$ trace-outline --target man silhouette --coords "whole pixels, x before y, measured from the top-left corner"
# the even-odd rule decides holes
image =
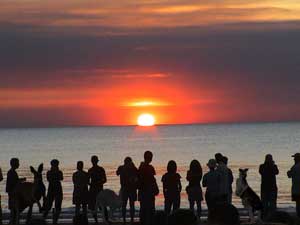
[[[16,171],[19,167],[19,159],[17,158],[13,158],[10,160],[10,164],[11,168],[7,173],[6,191],[8,194],[8,206],[10,210],[10,224],[15,224],[16,212],[14,208],[14,200],[15,196],[14,192],[17,185],[21,182],[27,181],[26,180],[26,178],[19,178],[17,171]]]
[[[288,177],[292,179],[292,201],[295,201],[296,203],[296,209],[297,215],[300,219],[300,153],[297,153],[292,156],[294,159],[295,164],[294,165],[287,173]]]
[[[90,185],[89,194],[89,209],[93,211],[95,210],[96,198],[99,192],[103,190],[103,186],[107,181],[106,174],[104,168],[99,166],[98,165],[99,160],[97,156],[95,155],[91,157],[91,159],[92,167],[88,170],[89,180]],[[104,212],[105,216],[108,221],[108,215],[107,210],[105,207]],[[94,215],[94,218],[96,222],[97,220],[96,215]]]
[[[152,152],[148,151],[147,150],[144,154],[144,162],[141,163],[139,169],[138,174],[139,172],[139,190],[140,212],[140,223],[143,225],[148,225],[152,224],[154,215],[155,213],[155,195],[157,195],[159,191],[157,185],[155,178],[156,173],[154,167],[150,164],[152,160],[153,156]]]
[[[80,209],[82,206],[82,210],[83,216],[87,216],[87,212],[88,194],[88,189],[89,177],[87,172],[83,170],[84,164],[82,161],[78,161],[77,164],[77,170],[74,174],[73,172],[72,180],[74,185],[73,198],[73,203],[75,206],[75,216],[79,216],[80,214]]]

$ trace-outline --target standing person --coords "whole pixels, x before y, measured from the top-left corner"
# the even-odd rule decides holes
[[[216,168],[216,160],[214,159],[210,159],[207,164],[208,168],[209,168],[209,172],[208,172],[203,176],[203,180],[202,183],[203,187],[206,187],[205,199],[207,204],[208,210],[209,211],[210,211],[215,207],[217,199],[219,194],[219,190],[220,174],[215,170]]]
[[[167,173],[165,173],[162,177],[163,188],[163,192],[165,199],[165,212],[168,216],[169,215],[171,211],[172,206],[173,208],[173,212],[180,208],[180,193],[182,189],[181,180],[180,182],[181,176],[177,172],[177,165],[175,161],[172,160],[168,162],[167,169]]]
[[[73,172],[72,180],[74,185],[73,198],[73,203],[75,206],[75,216],[79,216],[80,214],[80,209],[82,206],[82,215],[87,216],[88,193],[88,189],[89,177],[87,172],[83,170],[84,166],[84,164],[82,161],[78,161],[77,164],[77,170],[74,174]]]
[[[92,167],[88,170],[89,180],[90,185],[89,194],[89,209],[93,211],[95,210],[96,198],[99,192],[103,190],[103,185],[107,182],[106,173],[103,167],[100,167],[98,164],[99,160],[97,156],[95,155],[91,157],[91,159]],[[106,220],[108,220],[108,213],[106,208],[105,208],[101,210],[105,211],[104,212]],[[97,221],[96,214],[95,216],[94,214],[94,218],[97,223]]]
[[[117,175],[120,176],[121,191],[122,201],[122,213],[124,225],[126,222],[126,209],[128,200],[129,200],[130,210],[131,223],[133,224],[134,220],[135,210],[135,202],[137,199],[137,190],[138,174],[138,170],[130,157],[126,157],[124,161],[124,165],[119,166],[116,172]]]
[[[8,206],[10,210],[10,224],[15,224],[16,214],[16,212],[14,208],[13,209],[14,203],[14,196],[15,198],[14,192],[15,188],[19,183],[27,181],[26,180],[26,178],[19,178],[17,171],[16,171],[19,167],[19,159],[17,158],[12,158],[10,161],[10,165],[11,167],[9,171],[7,173],[6,192],[8,193]]]
[[[295,164],[294,165],[287,173],[287,176],[292,179],[292,201],[295,201],[296,203],[296,209],[297,215],[300,219],[300,153],[297,153],[293,155]]]
[[[273,158],[271,154],[267,154],[265,157],[265,162],[259,166],[259,172],[261,176],[261,198],[263,206],[263,214],[262,216],[264,217],[271,213],[275,211],[277,207],[277,195],[278,189],[277,191],[276,177],[279,173],[278,167],[277,166],[273,160]]]
[[[232,204],[232,194],[233,192],[232,188],[232,184],[234,180],[233,174],[231,169],[228,166],[228,157],[224,156],[223,159],[226,166],[228,170],[228,203],[231,204]]]
[[[61,170],[59,168],[59,162],[57,159],[53,159],[50,163],[51,167],[49,171],[48,170],[46,176],[49,184],[48,189],[46,201],[46,209],[44,213],[44,217],[48,217],[47,216],[52,207],[53,203],[54,201],[55,203],[55,208],[53,211],[53,224],[57,224],[58,219],[61,211],[62,202],[63,198],[63,191],[61,182],[63,179],[63,174]]]
[[[1,198],[1,194],[0,196],[0,225],[2,225],[2,213]],[[3,181],[3,175],[1,167],[0,168],[0,182]]]
[[[217,167],[216,171],[220,174],[220,179],[221,177],[219,184],[219,196],[217,202],[217,204],[228,204],[229,194],[230,190],[229,189],[230,180],[229,182],[229,171],[225,163],[224,156],[220,153],[216,153],[215,155],[215,159],[217,163]]]
[[[156,173],[154,167],[150,164],[152,161],[153,156],[152,152],[148,151],[147,150],[144,154],[144,160],[145,161],[140,164],[138,172],[139,176],[139,189],[138,198],[140,202],[140,223],[143,225],[149,225],[153,223],[153,220],[155,212],[155,197],[159,192],[155,177]]]
[[[188,195],[188,198],[190,206],[190,210],[194,211],[194,206],[196,202],[197,205],[197,215],[200,220],[202,210],[201,203],[202,199],[203,200],[201,184],[202,174],[202,168],[200,162],[197,160],[192,160],[190,164],[190,168],[187,172],[187,176],[186,178],[189,183],[187,187],[186,186],[186,191]]]

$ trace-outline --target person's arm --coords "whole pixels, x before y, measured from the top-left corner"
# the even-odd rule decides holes
[[[231,185],[233,183],[234,179],[233,175],[232,170],[229,169],[229,181]]]
[[[203,177],[202,184],[203,187],[207,187],[207,177],[206,173]]]
[[[116,170],[116,175],[119,176],[120,174],[121,167],[118,167],[117,172]]]
[[[59,179],[61,182],[64,178],[63,179],[63,175],[62,171],[59,171]]]
[[[3,175],[1,167],[0,170],[0,181],[3,181]]]
[[[291,178],[293,176],[294,172],[294,165],[287,173],[288,178]]]
[[[72,181],[75,186],[76,180],[75,173],[73,173],[72,177]]]
[[[181,177],[182,176],[179,176],[178,181],[178,186],[180,193],[182,190]]]
[[[191,180],[191,176],[189,171],[188,171],[186,176],[186,180],[189,181]]]
[[[102,177],[102,184],[105,184],[107,181],[106,173],[104,169],[103,168],[102,174],[103,172]]]
[[[275,175],[278,175],[279,173],[279,169],[278,169],[277,165],[274,164],[274,171]]]
[[[263,173],[263,165],[260,165],[259,170],[260,175],[264,174]]]

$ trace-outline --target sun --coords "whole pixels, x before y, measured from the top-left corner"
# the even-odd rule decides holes
[[[142,114],[138,116],[137,120],[137,124],[140,126],[151,126],[155,125],[155,119],[153,115],[149,114]]]

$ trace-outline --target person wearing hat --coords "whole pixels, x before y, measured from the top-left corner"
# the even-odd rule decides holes
[[[287,173],[287,176],[292,179],[292,201],[295,201],[296,203],[296,209],[297,215],[300,219],[300,153],[297,153],[291,156],[295,159],[294,160],[295,164],[292,167]]]
[[[99,166],[98,164],[99,160],[97,156],[95,155],[91,157],[91,159],[92,167],[88,170],[89,180],[90,185],[89,194],[89,201],[88,208],[93,211],[95,210],[96,198],[99,192],[103,190],[103,185],[107,182],[106,173],[103,167]],[[108,215],[106,207],[104,210],[104,214],[107,220],[108,220]],[[94,214],[94,218],[96,222],[97,221],[97,217],[96,219]]]
[[[216,203],[217,199],[219,195],[220,179],[220,172],[219,174],[216,170],[216,167],[217,163],[215,159],[210,159],[207,164],[208,168],[209,168],[209,172],[206,173],[203,177],[202,186],[207,188],[206,189],[205,198],[207,206],[209,211],[213,209]]]
[[[55,209],[53,213],[53,224],[57,224],[58,219],[61,211],[62,202],[63,198],[63,191],[61,182],[63,179],[63,173],[59,168],[59,162],[56,158],[50,161],[51,167],[49,171],[47,172],[46,176],[49,183],[46,201],[46,208],[44,213],[44,217],[47,217],[48,213],[51,209],[53,204],[54,201],[55,203]]]
[[[266,154],[264,163],[260,165],[259,170],[259,172],[261,176],[261,198],[263,205],[263,218],[268,217],[266,216],[270,215],[276,210],[277,206],[277,193],[278,191],[276,181],[276,177],[279,173],[278,167],[275,163],[271,154]]]

